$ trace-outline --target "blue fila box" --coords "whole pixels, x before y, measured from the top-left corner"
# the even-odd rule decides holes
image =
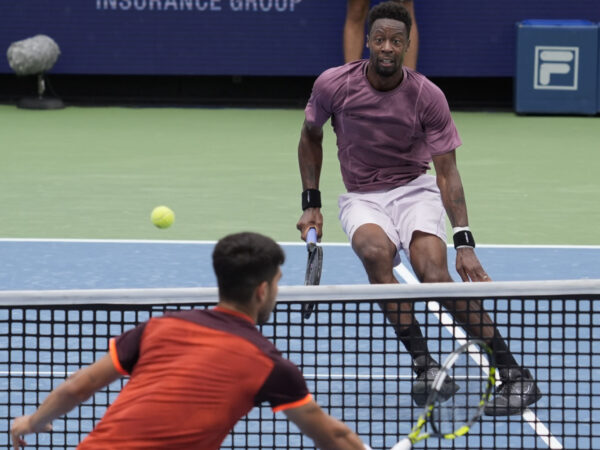
[[[595,115],[600,108],[600,83],[598,79],[600,52],[599,25],[589,21],[579,20],[525,20],[517,24],[517,54],[515,84],[515,109],[517,113],[578,114]]]

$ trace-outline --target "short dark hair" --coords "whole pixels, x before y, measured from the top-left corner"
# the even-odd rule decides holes
[[[403,2],[400,1],[391,0],[380,3],[372,8],[369,12],[367,19],[369,35],[374,22],[379,19],[393,19],[404,23],[406,28],[407,33],[409,36],[412,25],[412,20],[408,11],[401,3]]]
[[[229,235],[223,238],[216,244],[212,255],[214,271],[217,279],[220,297],[240,303],[245,303],[249,301],[256,287],[265,281],[271,282],[277,273],[279,268],[285,261],[285,255],[282,249],[274,240],[261,234],[249,232],[243,232]]]

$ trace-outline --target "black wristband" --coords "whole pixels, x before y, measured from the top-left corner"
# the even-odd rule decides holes
[[[303,211],[309,208],[321,208],[321,192],[317,189],[307,189],[302,192],[302,209]]]
[[[475,242],[472,234],[470,230],[463,230],[456,232],[453,236],[454,245],[455,249],[461,248],[462,247],[466,247],[475,248]]]

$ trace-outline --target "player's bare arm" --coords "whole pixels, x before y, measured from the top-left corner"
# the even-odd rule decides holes
[[[455,150],[433,157],[433,161],[436,173],[437,183],[440,190],[443,203],[452,227],[461,227],[468,226],[468,218],[464,192],[462,183],[456,163]]]
[[[288,419],[295,423],[304,434],[314,441],[315,446],[322,450],[331,449],[365,450],[365,447],[360,438],[343,423],[328,415],[313,401],[299,407],[290,409],[284,411]]]
[[[12,442],[15,450],[26,445],[23,436],[27,434],[51,430],[51,422],[57,418],[62,416],[87,399],[97,391],[118,379],[121,375],[115,368],[109,355],[106,355],[93,364],[78,371],[50,393],[34,414],[15,419],[11,427]]]
[[[323,134],[322,127],[311,125],[305,121],[302,127],[301,135],[298,150],[298,158],[303,191],[310,190],[318,190],[322,163],[323,152],[322,148]],[[316,228],[319,239],[322,234],[323,218],[319,207],[310,207],[305,209],[297,224],[297,229],[301,231],[301,236],[305,241],[308,229],[312,227]]]
[[[433,162],[436,172],[437,183],[440,190],[443,203],[452,227],[468,227],[468,216],[463,186],[456,163],[456,155],[455,150],[439,155],[433,157]],[[458,273],[463,281],[491,281],[489,277],[481,265],[472,247],[462,247],[457,249],[456,264],[456,269]]]
[[[298,150],[298,155],[300,171],[303,189],[318,189],[322,163],[323,153],[322,149],[323,133],[322,127],[312,125],[305,121],[303,122]]]

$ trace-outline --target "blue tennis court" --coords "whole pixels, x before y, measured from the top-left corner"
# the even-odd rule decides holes
[[[141,288],[209,287],[215,285],[210,259],[214,242],[158,241],[26,240],[0,240],[0,250],[4,256],[0,266],[0,290],[98,289]],[[540,415],[524,421],[520,417],[492,424],[484,420],[481,426],[493,426],[495,436],[502,436],[495,441],[496,448],[508,448],[524,444],[523,440],[511,442],[510,433],[530,436],[531,448],[544,448],[533,428],[547,426],[550,437],[555,426],[557,434],[576,436],[566,443],[546,438],[547,448],[571,448],[574,441],[578,448],[596,448],[600,442],[593,438],[582,441],[576,437],[577,429],[569,430],[569,423],[556,422],[552,415],[553,408],[571,408],[578,405],[577,395],[582,392],[577,383],[590,380],[579,374],[573,377],[573,382],[553,381],[552,365],[574,367],[580,364],[578,342],[565,338],[561,361],[550,361],[558,355],[544,356],[551,351],[539,343],[535,323],[524,327],[516,320],[514,328],[502,332],[507,335],[524,333],[521,340],[524,354],[535,354],[545,368],[537,374],[543,391],[563,389],[566,400],[563,405],[549,405],[547,396],[539,402]],[[600,247],[536,246],[480,246],[477,253],[489,274],[497,281],[510,281],[600,278]],[[328,373],[304,371],[308,381],[318,391],[323,378],[328,378],[327,391],[334,395],[346,396],[374,388],[366,378],[381,377],[381,391],[375,397],[379,403],[371,405],[372,413],[369,429],[390,421],[389,399],[385,395],[387,383],[409,382],[411,374],[398,368],[384,371],[373,370],[370,356],[360,353],[365,360],[357,363],[358,370],[345,371],[345,355],[338,361],[331,361],[333,367]],[[347,244],[325,244],[322,284],[367,284],[362,266]],[[369,352],[393,353],[403,367],[410,366],[410,360],[379,312],[360,311],[356,320],[371,324],[373,337],[396,342],[393,348],[371,348]],[[287,258],[283,271],[282,285],[303,285],[306,256],[305,246],[300,243],[283,243]],[[397,429],[380,431],[391,435],[407,433],[414,418],[409,409],[410,397],[405,395],[393,400],[406,407],[406,413],[395,407]],[[291,316],[293,325],[285,331],[292,337],[313,333],[318,334],[319,315],[303,324],[299,313]],[[336,410],[335,405],[322,404],[332,408],[331,412],[347,421],[357,421],[360,435],[361,412],[359,407]],[[327,338],[316,340],[316,356],[323,348],[323,358],[327,358],[326,350],[339,341],[335,325]],[[428,324],[438,319],[433,311],[420,307],[419,313]],[[275,435],[274,448],[290,448],[282,432]],[[271,413],[260,408],[251,413],[250,420],[262,420]],[[556,312],[567,326],[572,320],[565,311]],[[580,416],[579,421],[593,423],[598,418]],[[600,375],[597,370],[586,375],[599,382]],[[554,320],[551,303],[546,303],[550,320]],[[449,261],[451,268],[454,260],[454,249],[449,249]],[[442,354],[450,352],[452,347],[434,349]],[[287,349],[294,360],[294,340]],[[383,448],[381,443],[372,442],[373,448]],[[277,312],[273,320],[275,329],[279,319]],[[440,328],[439,333],[447,335],[448,329]],[[412,282],[409,270],[405,282]],[[0,400],[1,408],[10,402]],[[600,336],[581,336],[593,340]],[[258,447],[269,445],[259,441]],[[83,324],[80,332],[87,334]],[[7,430],[8,422],[0,428]],[[5,335],[7,330],[0,330],[0,334]]]
[[[0,266],[0,290],[97,289],[186,287],[215,286],[210,257],[214,242],[200,241],[36,240],[0,239],[0,251],[3,256]],[[477,247],[477,253],[485,269],[495,281],[590,279],[600,278],[600,246],[482,246]],[[361,264],[348,244],[323,244],[324,250],[323,274],[320,284],[362,284],[368,282]],[[305,247],[300,243],[282,243],[287,259],[283,269],[282,285],[303,285],[306,259]],[[448,259],[452,277],[459,280],[456,272],[452,270],[455,256],[454,249],[448,248]]]

